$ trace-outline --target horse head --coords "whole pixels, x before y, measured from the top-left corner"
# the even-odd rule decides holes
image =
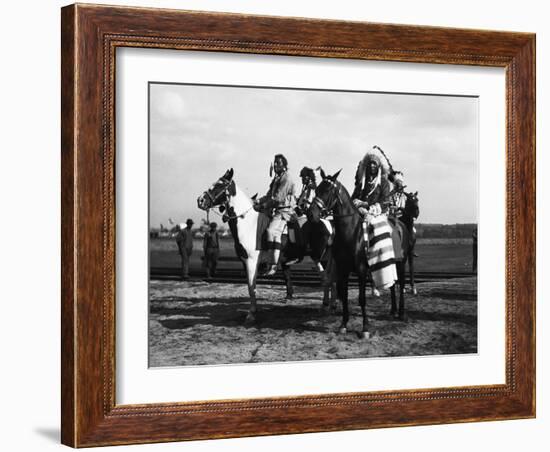
[[[326,175],[324,171],[321,168],[320,172],[322,179],[321,183],[317,187],[315,191],[315,197],[308,211],[308,218],[311,222],[316,223],[330,212],[340,200],[340,190],[342,186],[340,182],[337,179],[341,171],[341,169],[333,175]]]
[[[203,192],[203,194],[198,197],[197,202],[198,207],[203,210],[207,210],[217,206],[223,206],[228,202],[230,197],[235,195],[236,191],[235,187],[235,183],[233,180],[233,176],[234,172],[232,167],[222,176],[207,190]]]
[[[419,215],[419,208],[418,191],[414,193],[406,193],[406,200],[404,210],[404,214],[407,215],[416,220]]]

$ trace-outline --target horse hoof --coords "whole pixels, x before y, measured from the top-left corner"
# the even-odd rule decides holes
[[[339,334],[344,335],[347,333],[347,328],[345,327],[340,327],[339,330]]]
[[[360,339],[361,339],[365,340],[370,338],[370,333],[368,331],[364,331],[360,333],[359,334]]]

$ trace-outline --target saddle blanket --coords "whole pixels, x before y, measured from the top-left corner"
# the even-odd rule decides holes
[[[363,222],[363,231],[366,247],[367,245],[367,259],[373,282],[376,288],[381,289],[391,287],[397,279],[397,273],[395,263],[395,256],[393,247],[392,232],[392,228],[383,214],[370,218],[370,222]]]

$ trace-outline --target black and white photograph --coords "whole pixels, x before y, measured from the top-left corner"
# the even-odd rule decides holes
[[[435,355],[475,354],[478,350],[477,250],[478,197],[478,97],[468,96],[283,88],[278,87],[209,85],[150,82],[149,95],[149,367],[209,365]]]

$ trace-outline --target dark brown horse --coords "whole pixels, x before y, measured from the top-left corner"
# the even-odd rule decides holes
[[[414,263],[415,255],[414,251],[416,242],[416,231],[414,227],[414,223],[418,217],[420,213],[419,207],[418,192],[412,193],[406,193],[406,200],[402,215],[398,219],[405,225],[409,233],[410,238],[409,249],[406,255],[406,260],[403,261],[403,265],[409,264],[409,276],[411,288],[411,293],[415,295],[417,294],[417,290],[415,286],[414,271]]]
[[[328,176],[321,172],[323,179],[316,190],[316,196],[309,212],[309,218],[314,223],[318,222],[327,212],[332,212],[334,218],[335,236],[332,248],[332,256],[336,273],[338,294],[343,306],[343,315],[340,333],[346,333],[349,319],[348,294],[349,275],[353,272],[357,274],[359,287],[359,299],[363,320],[363,326],[360,334],[362,338],[369,338],[368,319],[366,312],[366,299],[365,290],[369,276],[366,250],[362,224],[363,218],[353,204],[350,195],[343,185],[337,179],[340,171],[332,176]],[[400,293],[399,312],[397,309],[395,289],[395,285],[391,287],[392,306],[390,314],[406,320],[404,296],[404,260],[397,266],[397,270]],[[403,224],[401,239],[402,249],[404,256],[410,248],[406,245],[409,240],[406,228]]]
[[[336,280],[332,256],[332,243],[334,239],[334,227],[333,223],[325,219],[325,220],[317,222],[308,221],[304,227],[307,227],[308,247],[311,259],[314,261],[315,265],[321,276],[324,295],[323,294],[322,312],[327,313],[327,312],[336,310]]]

